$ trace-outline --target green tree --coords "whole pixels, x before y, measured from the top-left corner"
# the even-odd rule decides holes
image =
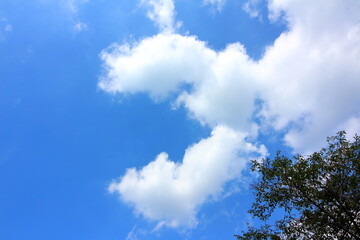
[[[253,187],[256,198],[249,213],[266,223],[260,228],[249,227],[247,231],[235,236],[239,239],[315,239],[360,239],[360,137],[356,135],[353,142],[347,140],[345,130],[327,139],[328,147],[323,149],[308,156],[298,155],[291,159],[278,153],[273,160],[268,158],[261,161],[252,161],[252,170],[259,173],[259,180]],[[284,209],[284,217],[270,225],[266,224],[275,209]]]

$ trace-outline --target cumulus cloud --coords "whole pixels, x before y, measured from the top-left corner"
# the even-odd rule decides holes
[[[144,39],[139,43],[119,45],[115,45],[102,52],[101,57],[105,63],[107,75],[103,76],[99,84],[100,88],[112,93],[126,93],[147,92],[154,100],[163,99],[171,93],[178,94],[177,105],[183,105],[188,109],[191,116],[203,123],[213,127],[219,124],[224,124],[244,132],[257,126],[250,121],[255,103],[256,91],[256,80],[253,76],[255,63],[246,55],[244,47],[239,44],[229,45],[223,52],[217,52],[207,47],[205,42],[200,41],[195,37],[176,34],[161,34]],[[192,92],[181,91],[183,84],[193,85]]]
[[[102,52],[101,57],[105,64],[107,71],[107,75],[103,77],[99,85],[103,89],[109,92],[118,93],[126,93],[147,92],[155,99],[164,97],[170,93],[177,90],[182,83],[192,82],[202,78],[205,71],[208,69],[211,62],[215,57],[216,53],[210,49],[206,48],[205,43],[197,40],[196,37],[189,37],[176,34],[165,34],[161,33],[153,37],[145,38],[139,43],[119,45],[115,45]]]
[[[225,183],[238,177],[240,172],[245,169],[249,157],[261,157],[266,154],[266,150],[264,146],[257,147],[243,140],[245,135],[224,126],[218,126],[213,131],[210,137],[202,140],[187,149],[184,155],[182,162],[174,162],[169,159],[166,153],[159,154],[156,159],[140,170],[134,169],[128,169],[125,175],[118,181],[114,181],[109,188],[110,192],[116,192],[120,194],[122,200],[132,205],[138,213],[151,220],[154,220],[167,226],[174,227],[182,226],[193,227],[197,224],[196,215],[197,208],[203,203],[211,198],[216,198],[222,191]]]
[[[160,154],[155,161],[140,170],[130,169],[121,180],[112,184],[110,190],[119,192],[123,200],[133,205],[138,212],[150,219],[162,221],[169,226],[187,225],[192,226],[196,223],[195,214],[199,206],[209,197],[219,192],[224,183],[235,177],[235,173],[227,173],[229,178],[210,174],[204,169],[199,176],[209,182],[217,182],[212,189],[204,187],[199,183],[196,187],[199,195],[191,195],[195,188],[186,188],[185,194],[179,190],[188,180],[196,176],[193,166],[188,163],[192,155],[196,155],[204,167],[216,161],[216,168],[227,172],[230,166],[236,162],[242,163],[246,157],[239,161],[233,151],[245,144],[245,140],[230,140],[230,147],[226,153],[213,153],[216,157],[212,158],[208,155],[190,154],[211,145],[211,149],[224,145],[219,140],[216,126],[221,125],[235,136],[240,132],[246,136],[255,138],[259,130],[265,133],[268,128],[285,134],[284,142],[296,152],[307,153],[317,149],[324,143],[324,139],[340,130],[344,129],[352,133],[360,130],[360,14],[360,0],[317,0],[268,0],[269,17],[274,21],[281,18],[287,22],[288,30],[280,35],[272,45],[268,47],[263,57],[256,62],[247,55],[245,47],[238,43],[229,44],[223,51],[215,51],[194,36],[185,36],[167,31],[165,27],[161,33],[134,43],[115,45],[103,51],[101,55],[106,70],[99,83],[100,88],[107,92],[125,94],[147,93],[156,101],[164,99],[170,95],[177,97],[174,106],[184,106],[189,115],[201,123],[215,128],[213,135],[188,149],[184,157],[183,163],[175,163],[169,160],[166,154]],[[168,189],[158,193],[154,189]],[[178,197],[181,203],[173,199]],[[149,194],[153,189],[156,194]],[[167,206],[166,202],[174,203]]]
[[[360,18],[358,14],[360,7],[360,1],[315,1],[283,1],[275,0],[270,2],[270,10],[273,16],[278,16],[282,12],[288,21],[289,31],[281,35],[275,42],[273,46],[269,47],[264,57],[258,63],[259,77],[263,82],[266,90],[262,92],[262,98],[267,105],[263,112],[266,122],[270,122],[275,129],[282,129],[291,125],[285,139],[288,145],[292,147],[297,151],[306,152],[319,148],[326,136],[332,135],[342,127],[349,118],[359,117],[360,111],[358,107],[360,103],[360,97],[358,93],[360,89]]]
[[[178,104],[184,105],[188,110],[190,115],[202,123],[212,126],[223,124],[241,131],[252,129],[255,133],[257,128],[271,127],[277,130],[288,131],[284,141],[296,151],[307,152],[319,147],[325,137],[340,129],[350,117],[359,118],[358,106],[360,99],[358,92],[359,88],[360,28],[358,11],[360,8],[358,0],[340,1],[315,1],[286,1],[274,0],[269,2],[270,16],[275,19],[281,16],[288,21],[289,30],[281,35],[272,46],[269,46],[263,58],[256,63],[248,57],[244,48],[240,43],[230,44],[225,50],[217,52],[207,47],[205,43],[192,36],[183,36],[176,34],[160,34],[131,45],[121,45],[103,52],[102,57],[108,72],[99,84],[105,91],[126,93],[147,92],[153,97],[163,97],[171,93],[178,94]],[[258,107],[255,103],[257,99],[263,100],[262,110],[257,115],[262,121],[262,126],[257,126],[253,121],[253,116]],[[181,88],[185,83],[192,87],[190,91],[181,92]]]

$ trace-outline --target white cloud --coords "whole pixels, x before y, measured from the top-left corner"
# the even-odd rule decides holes
[[[264,146],[257,147],[244,141],[245,135],[223,126],[218,126],[213,131],[211,137],[204,139],[187,149],[184,156],[183,161],[178,163],[171,161],[166,153],[159,154],[156,159],[140,170],[132,169],[128,169],[125,175],[118,181],[114,181],[109,187],[110,192],[118,192],[124,201],[135,207],[137,213],[141,214],[148,219],[158,221],[160,225],[164,225],[172,227],[184,226],[189,227],[193,227],[197,224],[196,215],[197,208],[203,203],[211,198],[215,198],[223,191],[224,184],[230,180],[236,179],[245,168],[250,156],[255,157],[260,157],[266,155],[266,150]]]
[[[106,91],[114,93],[125,93],[147,92],[154,100],[162,99],[171,93],[179,94],[177,104],[184,104],[192,116],[204,124],[212,126],[219,124],[225,124],[238,130],[247,131],[251,128],[257,128],[254,124],[250,122],[254,106],[255,90],[256,83],[253,76],[255,63],[248,58],[243,47],[239,44],[230,45],[223,51],[218,53],[208,48],[205,43],[192,36],[184,36],[176,34],[161,34],[145,39],[139,43],[120,45],[115,45],[101,53],[108,74],[103,76],[99,86]],[[193,86],[193,92],[179,92],[183,84],[189,84]]]
[[[115,45],[101,53],[106,71],[99,84],[100,88],[110,93],[133,94],[146,91],[154,100],[161,100],[172,94],[177,97],[176,105],[185,107],[193,118],[204,124],[214,127],[220,124],[225,126],[228,132],[242,132],[247,136],[256,137],[257,130],[264,131],[269,128],[286,133],[284,141],[297,152],[306,153],[316,150],[323,144],[326,136],[330,136],[343,129],[352,134],[360,129],[360,14],[360,0],[320,0],[316,1],[308,0],[270,0],[268,4],[271,20],[282,18],[287,21],[288,28],[266,51],[263,58],[258,61],[250,59],[241,43],[230,44],[222,51],[215,51],[193,36],[184,36],[170,32],[162,33],[133,44]],[[162,154],[153,162],[139,171],[132,169],[117,183],[113,183],[111,189],[120,193],[123,200],[134,205],[135,209],[149,219],[164,221],[167,226],[187,225],[191,226],[195,224],[195,214],[198,207],[210,196],[217,192],[225,182],[235,177],[228,178],[201,172],[209,182],[218,181],[216,187],[209,189],[196,184],[184,195],[177,195],[180,183],[188,181],[186,176],[193,179],[194,168],[188,164],[189,153],[208,145],[215,149],[223,143],[217,140],[216,130],[213,136],[199,143],[188,150],[181,165],[167,160],[167,155]],[[221,157],[215,167],[226,171],[236,157],[228,153],[214,154]],[[202,157],[201,165],[206,166],[216,161]],[[169,189],[161,193],[149,194],[153,189]],[[195,197],[191,194],[195,189],[201,193]],[[254,123],[254,116],[261,120],[259,125]],[[174,198],[179,196],[183,201],[179,204]],[[263,100],[261,106],[254,104],[259,99]],[[231,147],[235,149],[240,146],[235,144]],[[245,144],[243,140],[236,144]],[[160,175],[153,178],[155,172]],[[167,206],[166,202],[175,203]]]
[[[326,137],[335,133],[348,120],[349,116],[358,118],[360,114],[359,110],[360,68],[359,64],[360,52],[360,21],[358,13],[360,6],[358,1],[324,1],[284,1],[276,0],[269,2],[272,19],[283,13],[288,22],[289,31],[282,34],[275,42],[273,46],[269,46],[263,58],[257,62],[252,61],[247,55],[243,47],[239,43],[230,45],[223,51],[217,52],[208,48],[204,42],[198,40],[194,37],[175,34],[160,34],[132,45],[122,45],[103,52],[102,56],[108,73],[101,81],[100,87],[109,92],[134,93],[142,91],[147,92],[154,98],[166,97],[171,92],[178,94],[178,103],[183,104],[194,118],[205,124],[212,126],[223,124],[238,130],[258,129],[252,120],[256,109],[255,100],[262,99],[264,104],[259,116],[263,119],[262,127],[270,126],[278,130],[289,129],[284,141],[297,151],[305,152],[318,148]],[[187,92],[179,92],[183,84],[189,84],[193,88]]]
[[[335,133],[351,117],[360,117],[360,97],[358,93],[360,89],[360,14],[360,1],[355,1],[301,1],[285,1],[273,0],[270,5],[274,16],[281,12],[285,12],[285,17],[289,22],[289,32],[282,34],[268,50],[263,58],[258,63],[259,77],[263,82],[266,90],[262,92],[262,97],[269,108],[263,112],[267,122],[271,122],[274,127],[278,129],[286,127],[290,122],[299,126],[291,128],[285,138],[288,144],[297,151],[306,152],[318,149],[326,137]]]
[[[360,119],[358,118],[351,118],[343,125],[345,126],[341,126],[340,129],[347,129],[347,135],[348,139],[353,140],[353,138],[355,135],[356,134],[360,135]]]
[[[204,71],[208,69],[211,63],[215,57],[216,53],[206,47],[204,42],[199,41],[194,37],[183,36],[176,34],[159,34],[153,37],[143,39],[140,43],[135,43],[131,45],[115,45],[102,52],[101,57],[106,65],[107,71],[107,75],[103,77],[99,85],[103,89],[109,92],[131,93],[142,92],[148,92],[154,99],[163,98],[171,92],[176,91],[182,83],[198,81],[204,76]]]
[[[181,23],[179,22],[175,22],[175,10],[174,1],[172,0],[141,0],[141,3],[150,6],[151,9],[148,12],[148,17],[159,27],[162,32],[166,32],[171,33],[175,31],[177,27],[181,25]]]
[[[215,58],[209,68],[203,70],[203,77],[198,79],[191,92],[183,92],[178,99],[178,103],[183,104],[189,111],[191,115],[202,123],[212,126],[219,124],[224,124],[228,126],[241,131],[250,133],[252,129],[256,128],[256,124],[250,121],[255,107],[255,101],[257,94],[257,87],[258,83],[254,77],[255,63],[247,56],[243,46],[239,44],[233,44],[228,46],[225,50],[217,53]]]

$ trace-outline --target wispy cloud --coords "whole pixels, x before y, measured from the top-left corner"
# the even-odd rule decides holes
[[[203,2],[205,5],[209,5],[214,7],[219,11],[221,11],[226,2],[226,0],[203,0]]]
[[[174,1],[172,0],[141,0],[141,3],[148,6],[150,8],[148,12],[148,16],[159,28],[162,32],[173,33],[181,24],[180,22],[176,22],[175,19],[176,12],[175,11]]]
[[[264,2],[266,0],[247,0],[243,5],[243,10],[249,14],[250,16],[250,17],[262,19],[262,17],[260,7]]]
[[[87,29],[87,24],[86,24],[82,22],[76,22],[75,26],[74,24],[74,29],[77,31],[83,31]]]
[[[6,37],[7,34],[11,32],[12,32],[13,28],[12,24],[7,20],[9,19],[0,16],[0,41],[4,41]]]
[[[8,32],[12,31],[12,25],[10,24],[6,24],[5,28],[4,26],[4,31],[7,32]]]
[[[135,225],[127,235],[125,239],[126,240],[138,240],[143,239],[144,235],[146,235],[149,233],[146,230],[139,228]]]
[[[69,13],[70,19],[73,25],[73,29],[78,32],[83,31],[87,29],[87,24],[81,21],[79,17],[79,6],[88,2],[88,0],[63,0],[62,3],[65,8]]]

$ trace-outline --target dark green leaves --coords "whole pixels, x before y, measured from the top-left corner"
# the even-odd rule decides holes
[[[264,159],[260,162],[252,161],[252,170],[260,173],[260,179],[253,187],[256,198],[249,213],[263,221],[268,220],[275,209],[280,208],[285,210],[284,217],[271,226],[266,224],[258,229],[250,228],[241,235],[237,235],[237,239],[360,239],[360,138],[356,135],[353,142],[347,141],[345,132],[343,131],[336,136],[328,138],[328,147],[309,156],[298,155],[291,159],[278,153],[274,159]]]

